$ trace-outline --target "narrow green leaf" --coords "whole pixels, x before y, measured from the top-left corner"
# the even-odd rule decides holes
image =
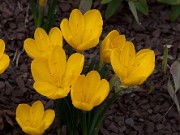
[[[172,75],[175,86],[175,94],[180,88],[180,62],[179,61],[175,61],[175,63],[174,61],[170,68],[170,71]]]
[[[143,14],[147,16],[148,14],[149,9],[148,8],[147,1],[145,0],[140,0],[136,2],[134,2],[136,9],[143,13]]]
[[[53,25],[55,21],[56,15],[55,13],[57,4],[57,0],[51,0],[50,5],[48,9],[48,14],[46,22],[44,26],[44,28],[46,31],[48,33]]]
[[[112,1],[113,0],[102,0],[101,3],[102,4],[106,4]]]
[[[107,8],[105,12],[105,19],[109,19],[112,15],[114,15],[117,10],[118,9],[120,5],[123,0],[112,0],[109,4],[108,2]]]
[[[89,10],[90,10],[93,2],[93,0],[82,0],[80,1],[79,10],[83,13],[84,13]]]
[[[33,16],[36,28],[37,26],[37,10],[35,6],[35,4],[33,0],[28,1],[30,2],[30,4],[32,11]]]
[[[180,108],[179,101],[173,87],[170,80],[168,80],[168,91],[171,97],[176,105],[177,109],[180,115]]]
[[[167,68],[167,64],[168,50],[167,45],[165,45],[164,49],[163,58],[162,65],[162,69],[164,73],[165,74],[166,74]]]
[[[170,15],[170,19],[171,21],[175,21],[180,15],[180,5],[173,5],[175,6],[171,6]]]
[[[172,5],[179,5],[180,4],[180,0],[156,0],[159,2]]]
[[[136,8],[134,2],[130,1],[129,0],[128,4],[131,11],[137,23],[140,24],[139,22],[139,18],[138,17]]]

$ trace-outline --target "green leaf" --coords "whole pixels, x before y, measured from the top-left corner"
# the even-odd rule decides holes
[[[83,13],[84,13],[89,10],[90,10],[93,2],[93,0],[82,0],[80,1],[79,10]]]
[[[143,14],[147,16],[148,14],[148,10],[149,12],[147,2],[146,0],[140,0],[136,2],[134,2],[136,9],[143,13]]]
[[[172,5],[179,5],[180,4],[180,0],[156,0],[159,2]]]
[[[167,63],[168,53],[168,49],[166,44],[164,48],[163,58],[162,65],[162,69],[164,73],[165,74],[166,74],[167,68]]]
[[[177,109],[180,115],[180,110],[179,101],[173,87],[169,79],[168,81],[168,91],[171,97],[176,105]]]
[[[170,71],[172,75],[175,86],[175,94],[180,88],[180,62],[179,61],[175,61],[175,63],[174,61],[170,68]]]
[[[113,0],[102,0],[101,3],[102,4],[106,4],[112,1]]]
[[[107,8],[105,12],[105,19],[109,19],[112,15],[114,15],[117,10],[118,9],[120,5],[123,0],[112,0],[109,4],[108,2]]]
[[[128,4],[131,11],[137,23],[140,24],[139,22],[139,18],[138,17],[136,8],[134,2],[130,1],[129,0]]]
[[[173,5],[175,6],[171,6],[170,16],[170,20],[173,21],[175,21],[180,15],[180,5]]]

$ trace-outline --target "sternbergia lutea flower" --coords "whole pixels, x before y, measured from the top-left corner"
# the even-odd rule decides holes
[[[67,61],[65,52],[62,47],[58,46],[55,46],[53,50],[49,57],[49,59],[47,60],[43,58],[38,58],[34,59],[31,65],[31,69],[32,75],[35,81],[34,85],[33,86],[36,91],[42,95],[43,95],[51,99],[57,99],[66,97],[70,91],[70,88],[73,83],[77,77],[78,76],[79,76],[82,71],[84,63],[84,57],[82,54],[76,53],[72,54]]]
[[[147,49],[143,49],[136,53],[135,48],[132,42],[126,42],[126,44],[123,50],[122,50],[118,48],[113,50],[112,54],[111,55],[111,64],[113,68],[114,71],[120,79],[121,83],[121,85],[128,86],[139,85],[141,84],[150,76],[154,69],[155,65],[155,55],[153,50]]]
[[[107,80],[103,79],[101,81],[101,78],[98,72],[96,71],[90,71],[86,76],[84,75],[80,75],[72,86],[71,90],[71,94],[72,104],[77,108],[85,111],[89,111],[93,109],[93,107],[97,106],[103,102],[108,95],[110,90],[109,82]]]
[[[49,109],[45,111],[44,112],[44,107],[41,101],[37,101],[33,103],[32,106],[30,106],[27,104],[19,104],[16,110],[16,120],[24,132],[30,135],[42,135],[46,129],[48,129],[50,125],[51,125],[54,120],[55,116],[55,114],[54,110]]]
[[[1,38],[0,41],[0,74],[1,74],[5,71],[8,66],[9,66],[10,60],[8,55],[4,54],[5,48],[5,44],[3,40]]]
[[[28,38],[24,41],[24,48],[27,54],[33,59],[40,57],[48,58],[49,56],[49,55],[55,46],[59,46],[62,47],[63,45],[63,41],[61,32],[59,28],[55,27],[53,27],[50,31],[48,36],[44,29],[40,28],[37,28],[35,31],[34,35],[34,39]]]
[[[124,46],[126,42],[126,39],[124,35],[120,35],[118,31],[116,30],[111,31],[108,35],[107,35],[103,41],[102,40],[100,55],[101,53],[101,60],[105,63],[110,63],[110,57],[113,50],[113,49],[118,48],[123,49]]]
[[[101,13],[97,10],[95,9],[87,11],[84,15],[77,9],[74,9],[71,13],[69,19],[63,19],[60,25],[60,26],[63,36],[69,45],[73,47],[77,52],[81,52],[90,48],[92,48],[96,46],[99,42],[99,38],[102,32],[103,21],[102,18]]]

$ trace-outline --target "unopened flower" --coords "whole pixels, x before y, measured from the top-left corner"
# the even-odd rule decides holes
[[[8,66],[9,66],[10,60],[8,55],[4,54],[5,48],[5,44],[3,40],[1,38],[0,41],[0,74],[1,74],[5,71]]]
[[[32,106],[30,106],[27,104],[19,104],[16,110],[16,120],[24,132],[30,135],[42,135],[46,129],[50,128],[49,127],[52,123],[55,117],[55,113],[54,110],[49,109],[45,111],[44,112],[44,107],[41,101],[37,101],[33,103]]]
[[[110,56],[112,52],[113,49],[118,48],[123,49],[123,48],[125,44],[126,40],[124,35],[120,35],[118,31],[116,30],[111,31],[107,36],[106,36],[101,45],[101,60],[106,63],[110,63]]]
[[[39,0],[39,4],[41,7],[45,7],[47,3],[47,0]]]
[[[113,50],[112,54],[111,55],[111,64],[115,73],[117,74],[121,81],[122,85],[127,86],[139,85],[141,84],[150,76],[154,69],[155,65],[155,55],[153,50],[147,49],[143,49],[136,53],[135,48],[132,42],[127,42],[125,46],[122,50],[118,48]]]
[[[90,71],[86,76],[84,75],[80,75],[77,79],[72,86],[71,90],[71,94],[72,104],[77,108],[85,111],[89,111],[93,109],[93,107],[97,106],[103,102],[108,95],[110,90],[109,82],[107,80],[103,79],[101,80],[99,73],[96,71]]]
[[[42,58],[38,58],[32,61],[31,67],[32,75],[35,81],[34,85],[33,85],[36,91],[42,95],[43,95],[51,99],[57,99],[62,98],[67,96],[70,91],[70,88],[74,81],[80,74],[82,71],[84,63],[84,57],[82,54],[76,53],[72,54],[66,62],[66,56],[65,52],[62,47],[58,46],[55,46],[48,60]]]
[[[49,34],[48,36],[44,29],[40,28],[37,28],[35,31],[34,35],[34,39],[29,38],[24,41],[24,48],[28,55],[33,59],[40,57],[48,58],[49,56],[49,55],[55,46],[59,46],[62,47],[63,45],[63,41],[61,32],[59,28],[55,27],[50,30]]]
[[[87,11],[84,15],[77,9],[74,9],[71,13],[69,19],[63,19],[60,25],[60,26],[63,36],[68,43],[70,45],[79,52],[81,52],[90,48],[91,48],[95,47],[98,43],[99,42],[99,38],[102,32],[102,28],[103,22],[101,14],[98,10],[95,9]]]

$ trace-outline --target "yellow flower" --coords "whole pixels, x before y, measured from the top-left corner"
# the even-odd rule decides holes
[[[27,104],[19,104],[16,110],[16,120],[24,132],[31,135],[42,135],[46,129],[50,128],[49,127],[52,123],[55,117],[55,113],[54,110],[49,109],[49,110],[44,111],[44,107],[41,101],[37,101],[33,103],[32,106],[30,106]]]
[[[34,35],[34,39],[29,38],[24,41],[24,48],[28,55],[33,59],[40,57],[48,58],[50,53],[56,45],[62,47],[63,45],[63,41],[61,32],[59,28],[55,27],[50,30],[49,35],[41,28],[37,28],[35,31]]]
[[[116,30],[111,31],[107,36],[106,36],[101,45],[101,60],[106,63],[110,63],[110,56],[112,52],[112,50],[116,48],[120,48],[122,49],[124,47],[126,40],[124,35],[120,35],[118,31]]]
[[[101,80],[99,73],[96,71],[90,71],[86,76],[82,75],[81,75],[77,78],[75,82],[72,86],[71,90],[71,94],[72,104],[77,108],[85,111],[89,111],[93,109],[93,107],[97,106],[103,102],[108,95],[109,91],[110,91],[110,87],[108,81],[104,79]]]
[[[41,7],[45,7],[47,3],[47,0],[39,0],[39,4]]]
[[[57,99],[61,98],[66,97],[69,92],[70,92],[70,88],[75,79],[79,76],[82,71],[84,63],[84,57],[82,54],[76,53],[71,55],[67,61],[66,60],[66,55],[64,50],[60,46],[56,46],[53,50],[48,60],[42,58],[38,58],[32,61],[31,67],[32,75],[35,81],[34,85],[33,85],[36,91],[41,94],[51,99]]]
[[[69,19],[63,19],[60,25],[60,26],[63,36],[68,43],[70,45],[79,52],[81,52],[90,48],[92,48],[96,46],[98,44],[100,35],[101,35],[102,31],[103,19],[102,21],[101,13],[97,10],[93,9],[88,11],[83,15],[78,9],[74,9],[71,13]]]
[[[9,65],[10,61],[9,56],[5,54],[4,53],[5,48],[5,44],[3,40],[1,38],[0,41],[0,74],[2,74],[6,69]]]
[[[126,44],[124,48],[122,50],[118,48],[113,50],[113,51],[110,58],[111,58],[111,64],[115,73],[117,74],[121,81],[122,85],[127,86],[139,85],[141,84],[150,76],[154,69],[155,65],[155,56],[154,51],[153,51],[149,49],[143,49],[136,53],[135,50],[135,48],[132,42],[126,42]]]

